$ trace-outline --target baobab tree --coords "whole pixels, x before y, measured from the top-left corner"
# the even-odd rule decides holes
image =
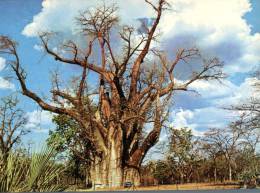
[[[84,136],[88,141],[88,146],[91,152],[88,156],[92,159],[91,173],[92,183],[99,183],[113,187],[122,185],[126,181],[133,181],[137,186],[140,182],[140,166],[149,149],[155,145],[158,141],[163,123],[167,118],[168,105],[173,94],[178,91],[187,91],[189,85],[198,80],[214,80],[223,78],[222,68],[223,63],[216,58],[210,59],[202,59],[197,48],[186,49],[180,48],[173,59],[168,59],[166,52],[153,47],[158,37],[157,29],[163,13],[167,10],[169,5],[166,0],[159,0],[155,3],[145,0],[148,6],[154,10],[155,18],[151,26],[143,25],[141,31],[130,26],[120,25],[114,6],[103,6],[81,13],[77,20],[81,27],[86,46],[82,48],[71,40],[62,44],[63,52],[56,52],[50,43],[51,36],[47,33],[41,34],[40,39],[45,52],[59,62],[80,67],[82,71],[81,76],[74,80],[74,89],[66,90],[59,85],[58,76],[55,76],[51,93],[53,101],[50,103],[28,88],[25,71],[21,66],[16,43],[7,37],[2,36],[0,40],[1,44],[1,52],[13,55],[15,59],[9,62],[18,79],[23,94],[36,102],[44,110],[68,116],[77,122],[84,132]],[[185,73],[185,77],[177,82],[175,66],[180,65],[186,65],[194,57],[201,60],[201,64],[189,72]],[[91,83],[88,78],[89,74],[96,74],[99,78],[99,83],[96,87],[97,95],[92,97],[94,93],[88,88],[87,83]],[[117,30],[119,39],[116,47],[111,37]],[[91,58],[95,53],[99,58],[95,63]]]

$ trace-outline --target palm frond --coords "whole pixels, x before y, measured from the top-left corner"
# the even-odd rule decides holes
[[[56,164],[52,158],[54,158],[56,154],[54,148],[43,147],[39,153],[33,153],[32,157],[29,159],[19,157],[13,153],[8,156],[7,163],[3,164],[3,165],[0,169],[0,192],[18,192],[33,191],[42,192],[61,191],[65,189],[63,185],[59,183],[59,177],[62,173],[64,169],[60,166]]]

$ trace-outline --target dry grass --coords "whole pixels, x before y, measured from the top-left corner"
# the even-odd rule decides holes
[[[211,183],[188,183],[190,184],[172,185],[164,185],[154,186],[140,187],[136,187],[134,190],[144,190],[146,191],[149,190],[204,190],[221,189],[237,189],[241,187],[239,185],[229,184],[225,184],[221,183],[217,184]],[[98,188],[95,190],[102,191],[115,191],[126,190],[128,189],[127,188]],[[92,190],[85,190],[81,189],[77,191],[94,191]],[[133,190],[133,188],[129,189],[128,190]]]

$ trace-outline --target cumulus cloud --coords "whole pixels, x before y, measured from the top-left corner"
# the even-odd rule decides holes
[[[199,93],[201,98],[206,99],[211,99],[223,97],[226,97],[233,94],[237,91],[237,86],[228,80],[222,80],[221,84],[219,81],[210,81],[198,80],[190,85],[189,89],[196,91]]]
[[[118,15],[125,21],[122,22],[131,23],[135,23],[136,18],[140,18],[152,16],[153,11],[150,9],[145,9],[145,7],[149,7],[143,1],[137,0],[132,0],[127,2],[127,4],[125,0],[114,1],[108,0],[89,1],[83,0],[62,0],[64,1],[56,0],[46,0],[42,2],[42,8],[41,12],[34,16],[33,21],[24,28],[22,33],[27,36],[37,36],[39,32],[48,31],[52,31],[59,32],[61,31],[65,33],[74,34],[78,32],[78,27],[75,19],[79,14],[81,12],[90,9],[90,10],[97,6],[102,5],[104,2],[109,5],[115,4],[119,7],[118,11]]]
[[[203,135],[203,134],[207,129],[212,128],[225,128],[229,123],[235,119],[239,115],[235,112],[230,112],[230,111],[219,108],[218,107],[210,106],[211,107],[200,108],[191,110],[187,109],[178,109],[174,111],[171,113],[171,117],[172,121],[171,126],[178,129],[186,127],[191,129],[194,135],[199,136]]]
[[[226,110],[215,107],[205,107],[207,108],[202,108],[191,110],[185,109],[179,109],[171,113],[171,118],[173,119],[172,126],[176,128],[181,128],[186,127],[192,129],[194,135],[199,136],[203,135],[203,134],[207,129],[212,128],[222,128],[226,126],[231,120],[233,120],[236,115],[226,111]]]
[[[251,34],[251,30],[250,26],[243,17],[248,12],[252,10],[251,5],[249,0],[220,0],[216,1],[200,0],[196,1],[190,0],[171,0],[167,1],[172,5],[172,10],[165,12],[160,25],[160,32],[162,32],[163,46],[171,52],[180,47],[194,46],[195,45],[200,48],[205,55],[219,56],[226,64],[225,71],[230,73],[237,72],[248,72],[259,63],[260,59],[259,53],[260,51],[260,34]],[[22,33],[27,36],[37,36],[39,32],[46,31],[57,31],[72,35],[77,34],[79,27],[76,25],[75,18],[80,12],[94,7],[105,2],[103,1],[67,0],[46,0],[42,2],[42,8],[41,12],[34,16],[33,21],[26,26]],[[137,20],[141,18],[149,18],[154,17],[154,12],[144,1],[136,0],[131,0],[106,1],[106,3],[111,4],[116,3],[119,8],[118,15],[121,16],[121,23],[136,24]]]
[[[200,81],[197,82],[192,85],[192,89],[198,91],[201,95],[201,100],[207,100],[210,104],[205,107],[190,109],[186,109],[180,108],[171,112],[170,119],[172,120],[171,125],[177,128],[187,127],[193,130],[194,135],[202,135],[204,131],[210,128],[223,128],[229,123],[239,117],[239,112],[234,112],[224,109],[224,107],[229,107],[232,105],[237,105],[247,101],[250,96],[258,97],[254,91],[254,89],[252,86],[256,81],[260,81],[256,78],[246,78],[240,85],[236,85],[227,80],[223,81],[223,85],[216,82]]]
[[[256,77],[248,77],[250,78],[245,78],[244,82],[243,82],[239,85],[237,85],[228,80],[223,80],[221,84],[217,81],[198,81],[193,83],[189,88],[195,90],[200,94],[200,98],[204,100],[210,100],[212,105],[217,106],[233,105],[237,105],[239,103],[244,103],[250,97],[256,95],[256,93],[253,87],[252,86],[256,83],[257,79],[259,81]]]
[[[227,73],[242,72],[248,72],[259,63],[260,58],[257,52],[259,53],[259,33],[251,34],[250,26],[243,17],[248,12],[252,10],[251,5],[249,0],[232,0],[228,1],[222,0],[217,1],[199,0],[198,1],[186,0],[183,1],[180,0],[172,2],[177,11],[166,14],[162,23],[165,40],[168,50],[178,47],[197,45],[205,56],[217,56],[226,63],[225,70]]]
[[[213,101],[213,104],[218,105],[223,105],[221,106],[230,105],[236,105],[240,104],[245,103],[248,101],[249,97],[257,97],[256,94],[255,90],[253,86],[254,84],[257,80],[260,81],[256,78],[247,78],[238,86],[234,86],[231,90],[230,94],[223,98],[222,99],[220,98]]]

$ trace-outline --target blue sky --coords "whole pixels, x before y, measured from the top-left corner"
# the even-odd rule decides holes
[[[175,49],[184,45],[195,45],[200,48],[205,55],[216,55],[226,63],[224,70],[229,76],[222,86],[215,82],[199,82],[191,86],[191,89],[197,90],[200,94],[190,93],[178,93],[175,97],[175,105],[171,112],[170,123],[177,127],[187,126],[193,129],[194,133],[199,135],[209,127],[223,127],[236,116],[229,112],[225,112],[221,107],[231,104],[235,104],[247,99],[252,92],[250,85],[254,80],[250,75],[259,64],[260,42],[260,0],[221,0],[217,1],[213,0],[169,0],[177,11],[166,13],[160,27],[162,34],[162,47],[168,49],[171,54]],[[31,89],[48,97],[50,70],[59,67],[66,78],[69,74],[77,73],[77,69],[64,65],[59,64],[48,57],[41,51],[37,37],[37,32],[49,30],[63,32],[67,38],[76,38],[74,17],[81,11],[91,6],[95,6],[96,1],[74,0],[47,0],[43,2],[39,0],[0,0],[0,34],[7,35],[19,42],[19,52],[23,65],[28,73],[27,81]],[[54,127],[51,123],[51,115],[47,112],[41,112],[37,106],[27,98],[20,96],[21,105],[27,113],[29,120],[27,127],[33,131],[24,140],[25,145],[29,139],[37,143],[42,143],[48,135],[48,130]],[[153,12],[139,0],[120,0],[112,2],[117,2],[120,9],[119,13],[122,22],[137,25],[137,18],[152,17]],[[6,76],[10,75],[8,67],[3,68],[4,60],[0,58],[0,97],[19,91],[19,87],[14,80],[8,83],[2,79]]]

